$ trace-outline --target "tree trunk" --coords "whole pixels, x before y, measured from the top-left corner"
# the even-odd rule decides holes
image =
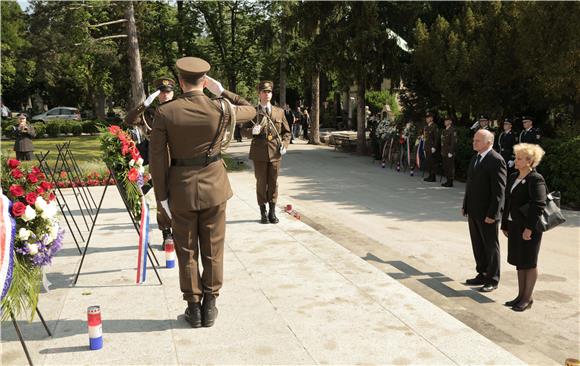
[[[365,129],[366,125],[365,96],[365,79],[361,77],[357,83],[357,154],[365,155],[367,151],[366,142],[366,138]]]
[[[128,36],[127,40],[128,44],[128,55],[130,66],[131,92],[131,98],[129,104],[129,110],[133,109],[145,99],[145,95],[143,85],[141,64],[139,46],[135,21],[133,2],[129,1],[125,12],[125,16],[127,20],[127,28]]]
[[[311,126],[309,138],[309,143],[317,145],[320,145],[320,134],[319,130],[320,122],[319,124],[320,112],[320,72],[318,67],[316,67],[312,75],[312,86],[311,115],[310,113],[311,121]]]
[[[104,92],[102,84],[101,84],[97,86],[97,91],[95,97],[95,110],[96,118],[99,120],[105,120],[106,116],[106,99],[105,92]]]
[[[280,37],[281,54],[280,61],[280,69],[279,92],[279,96],[280,106],[283,107],[286,103],[286,44],[286,38],[285,29],[282,29]]]

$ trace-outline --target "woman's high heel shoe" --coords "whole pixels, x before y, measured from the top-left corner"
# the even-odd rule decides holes
[[[531,308],[534,301],[532,300],[526,304],[517,304],[512,307],[512,311],[513,310],[517,312],[522,312],[528,309],[532,309]]]
[[[519,303],[520,299],[519,295],[518,297],[517,297],[513,300],[505,302],[504,305],[509,307],[513,307],[515,305]]]

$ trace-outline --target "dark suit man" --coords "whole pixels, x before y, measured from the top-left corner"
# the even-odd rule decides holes
[[[273,82],[269,81],[261,81],[258,86],[259,98],[260,102],[256,109],[256,120],[246,124],[245,128],[251,129],[253,138],[251,144],[249,158],[253,160],[256,180],[256,189],[257,199],[261,214],[261,223],[265,224],[269,222],[275,224],[279,222],[275,210],[278,193],[278,186],[277,181],[282,157],[286,152],[291,136],[291,131],[282,108],[271,105]],[[266,214],[266,204],[269,204],[269,212]]]
[[[453,183],[455,170],[454,168],[455,160],[455,154],[457,142],[457,134],[453,126],[453,122],[452,117],[448,116],[444,118],[445,128],[441,134],[441,152],[442,162],[444,173],[447,181],[441,184],[444,187],[453,187]]]
[[[524,130],[520,132],[519,139],[519,143],[525,143],[540,144],[541,134],[539,129],[533,126],[534,121],[533,117],[529,116],[523,116],[522,121]]]
[[[156,110],[150,144],[151,154],[150,165],[156,197],[171,218],[179,268],[181,292],[188,305],[184,318],[195,328],[202,326],[209,327],[213,325],[217,316],[216,300],[223,281],[223,257],[225,233],[225,216],[226,202],[233,195],[220,151],[231,113],[235,113],[238,121],[247,121],[255,116],[255,108],[238,96],[223,89],[220,83],[207,76],[210,66],[205,60],[192,57],[183,57],[176,62],[182,94],[173,100],[162,105]],[[225,100],[212,100],[203,93],[204,86],[214,94],[228,100],[234,105],[231,110]],[[199,274],[198,259],[200,253],[203,266],[203,275]]]
[[[14,150],[16,153],[16,159],[23,161],[28,161],[32,160],[33,156],[34,147],[33,146],[32,140],[36,135],[35,129],[31,124],[27,122],[27,117],[25,114],[21,113],[18,118],[19,122],[18,126],[15,127],[15,137]]]
[[[424,141],[426,160],[426,170],[429,175],[423,180],[429,182],[436,182],[437,162],[437,154],[436,154],[439,144],[439,134],[437,126],[434,122],[432,113],[426,113],[426,126],[424,132]]]
[[[490,292],[496,289],[500,278],[500,253],[498,237],[498,232],[504,200],[506,181],[506,164],[503,158],[496,152],[492,148],[494,140],[494,136],[490,131],[482,130],[477,131],[473,139],[473,148],[478,154],[471,159],[468,170],[465,195],[463,201],[462,214],[468,217],[469,229],[476,265],[477,276],[465,282],[470,285],[483,285],[479,291]]]

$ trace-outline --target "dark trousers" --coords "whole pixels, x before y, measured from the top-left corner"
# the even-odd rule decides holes
[[[254,165],[256,181],[256,191],[258,204],[261,205],[272,202],[272,203],[276,203],[278,192],[277,180],[280,167],[280,161],[267,162],[265,161],[254,161]]]
[[[24,152],[16,151],[16,159],[20,161],[31,161],[33,157],[33,153],[32,151],[28,151]]]
[[[425,172],[426,172],[430,175],[436,175],[437,171],[437,155],[433,153],[432,153],[430,149],[425,149],[425,156],[426,154],[425,163]]]
[[[189,302],[201,302],[204,293],[210,293],[218,297],[223,281],[223,260],[225,236],[226,204],[225,202],[220,205],[197,211],[183,211],[171,210],[176,255],[178,260],[180,287],[183,294],[183,299]],[[203,275],[199,271],[199,260],[200,254],[203,267]]]
[[[450,180],[454,180],[455,167],[454,164],[454,157],[449,158],[448,156],[443,156],[442,158],[442,162],[444,173],[445,176],[448,181]]]
[[[474,256],[476,263],[476,270],[478,274],[485,274],[486,281],[493,284],[498,284],[500,277],[500,250],[498,236],[498,231],[500,223],[498,219],[492,224],[488,224],[484,223],[483,219],[478,219],[468,216],[468,223]]]

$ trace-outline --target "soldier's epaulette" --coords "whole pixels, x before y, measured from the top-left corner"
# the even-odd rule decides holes
[[[161,107],[169,104],[173,102],[174,102],[180,98],[174,98],[158,105],[157,106],[156,108],[160,108]]]

